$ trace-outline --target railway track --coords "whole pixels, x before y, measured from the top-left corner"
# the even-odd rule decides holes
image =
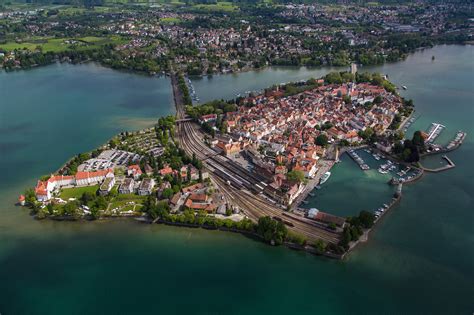
[[[237,206],[252,220],[257,221],[261,216],[266,216],[282,218],[289,223],[288,229],[304,236],[310,241],[321,239],[329,243],[339,243],[339,234],[330,232],[319,226],[288,216],[284,216],[282,209],[272,204],[258,195],[264,188],[263,179],[260,175],[253,174],[244,168],[240,166],[221,156],[202,142],[203,137],[201,133],[196,130],[192,122],[184,121],[179,124],[177,129],[180,144],[187,154],[191,155],[195,154],[197,158],[203,161],[205,166],[210,172],[210,177],[224,196],[228,202]],[[186,117],[183,106],[177,106],[177,115],[178,119],[182,119]],[[258,189],[256,185],[262,188]],[[230,182],[232,186],[228,184]]]

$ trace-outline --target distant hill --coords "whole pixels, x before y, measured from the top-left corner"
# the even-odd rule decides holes
[[[392,4],[413,3],[413,0],[315,0],[240,0],[224,0],[229,2],[250,4],[251,3],[267,3],[290,4],[290,3],[297,4],[310,4],[314,3],[323,4],[359,4],[363,5],[372,4],[376,5],[379,4]],[[13,3],[23,3],[46,4],[54,4],[77,5],[91,6],[115,3],[127,3],[131,4],[136,3],[171,3],[173,0],[0,0],[0,4]],[[471,3],[471,0],[426,0],[425,3]],[[182,2],[193,4],[214,4],[222,1],[210,0],[187,0]]]

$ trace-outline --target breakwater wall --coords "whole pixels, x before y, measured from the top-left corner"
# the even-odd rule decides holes
[[[387,203],[388,206],[384,212],[377,218],[374,221],[374,223],[372,227],[364,231],[362,235],[360,236],[358,240],[349,244],[349,249],[345,253],[341,255],[341,259],[343,259],[359,245],[368,241],[370,233],[370,232],[376,228],[377,224],[386,214],[400,203],[402,196],[402,189],[403,185],[399,184],[397,191],[394,195],[394,196],[388,204]]]

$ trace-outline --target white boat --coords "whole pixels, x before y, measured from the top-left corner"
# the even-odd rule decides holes
[[[329,172],[327,172],[324,174],[323,175],[320,180],[320,185],[324,184],[329,178],[331,176],[331,172],[327,171]]]
[[[402,88],[405,90],[407,90],[407,87],[404,85],[402,85]]]

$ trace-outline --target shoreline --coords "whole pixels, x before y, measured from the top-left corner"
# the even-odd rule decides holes
[[[123,72],[154,77],[155,76],[172,76],[172,71],[167,71],[163,70],[158,73],[154,73],[154,74],[139,70],[122,68],[114,68],[103,63],[99,60],[94,60],[90,59],[77,62],[63,61],[56,59],[53,62],[45,64],[35,65],[28,67],[11,68],[7,70],[3,67],[0,68],[0,72],[26,71],[40,68],[58,63],[67,63],[72,65],[92,63],[95,63],[105,68]],[[326,64],[316,66],[306,65],[283,65],[271,64],[256,68],[240,69],[236,71],[226,72],[218,72],[210,74],[195,74],[191,75],[184,73],[188,77],[201,79],[210,76],[215,76],[236,74],[252,72],[253,71],[264,71],[273,67],[292,68],[291,67],[312,69],[335,68],[346,69],[350,66],[350,62],[348,65],[338,66]],[[408,53],[395,61],[385,61],[381,63],[367,64],[357,64],[363,70],[367,67],[374,67],[397,63],[406,60],[407,57],[419,51],[422,51],[427,49],[431,49],[437,46],[453,46],[460,45],[458,46],[474,45],[474,43],[464,42],[455,43],[448,42],[444,43],[438,43],[432,46],[427,46],[419,47]],[[360,71],[363,72],[370,72],[368,71]]]

